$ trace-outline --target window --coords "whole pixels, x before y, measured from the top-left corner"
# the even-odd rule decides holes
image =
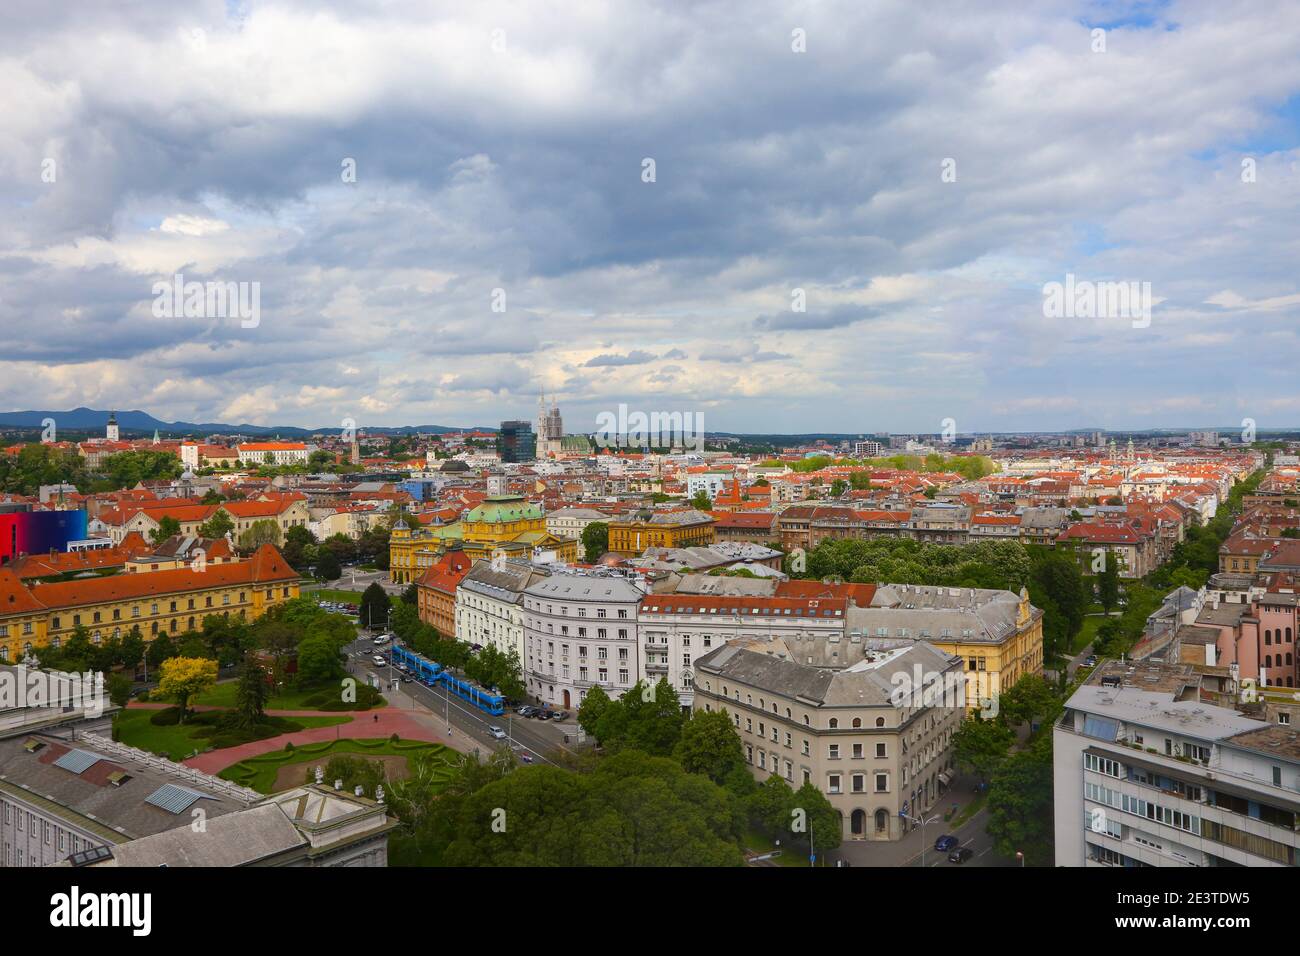
[[[887,744],[879,741],[875,746],[875,757],[879,759],[887,758]]]
[[[877,773],[875,776],[875,793],[885,793],[889,792],[888,773]]]
[[[828,793],[833,794],[837,794],[841,793],[841,777],[837,774],[833,774],[828,776]]]
[[[828,759],[836,760],[840,758],[840,750],[838,744],[828,745]]]
[[[854,774],[851,779],[852,783],[852,792],[857,793],[865,792],[865,775],[861,774]]]

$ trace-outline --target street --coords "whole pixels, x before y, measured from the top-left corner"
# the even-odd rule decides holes
[[[362,637],[346,647],[349,673],[361,679],[377,678],[381,689],[393,707],[419,706],[444,721],[449,716],[453,734],[472,744],[464,749],[481,748],[485,753],[495,750],[509,742],[514,752],[552,763],[551,755],[558,749],[572,750],[563,741],[565,734],[576,734],[578,728],[573,720],[557,725],[550,721],[538,721],[520,717],[510,712],[498,716],[488,715],[441,688],[430,688],[416,680],[400,681],[401,672],[391,665],[381,669],[370,658],[384,653],[391,644],[375,645],[370,638]],[[495,725],[507,733],[507,739],[495,739],[486,729]],[[398,680],[397,689],[393,690],[393,680]],[[364,655],[360,661],[354,657],[358,654]]]

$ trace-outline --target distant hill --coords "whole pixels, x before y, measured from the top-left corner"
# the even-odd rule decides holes
[[[197,435],[220,434],[272,435],[302,437],[339,431],[339,427],[309,429],[292,426],[261,426],[249,424],[166,422],[140,410],[116,411],[119,427],[124,432],[142,432],[185,433]],[[72,431],[103,431],[111,412],[82,407],[70,410],[32,410],[0,413],[0,427],[40,428],[44,419],[54,419],[57,429]],[[490,426],[459,427],[432,424],[394,427],[372,426],[360,422],[359,428],[366,433],[403,434],[414,432],[436,433],[460,431],[498,431]]]

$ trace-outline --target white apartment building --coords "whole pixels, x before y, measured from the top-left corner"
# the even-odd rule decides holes
[[[481,560],[476,562],[457,587],[455,609],[455,637],[460,641],[494,647],[503,653],[515,652],[521,664],[525,659],[525,637],[523,613],[524,591],[531,585],[546,577],[549,573],[526,562],[510,560],[496,563]]]
[[[530,585],[524,591],[523,609],[525,653],[522,659],[527,690],[532,696],[565,709],[577,708],[592,687],[599,685],[612,697],[620,696],[640,680],[637,647],[638,603],[644,594],[641,588],[623,576],[607,572],[589,573],[559,568],[551,576]]]
[[[716,498],[723,490],[728,482],[734,478],[733,473],[726,471],[706,471],[708,472],[688,474],[686,480],[687,497],[693,497],[701,491],[705,492],[711,500]]]
[[[595,509],[575,507],[569,507],[555,510],[546,514],[546,531],[554,536],[567,539],[580,539],[585,528],[593,522],[607,522],[611,520],[610,516]]]
[[[641,673],[654,682],[665,676],[678,693],[684,709],[690,709],[694,702],[694,662],[718,647],[741,638],[760,639],[784,638],[790,646],[798,647],[801,641],[823,639],[833,644],[841,639],[845,631],[846,599],[814,599],[759,596],[667,593],[647,595],[641,603],[637,646]]]
[[[256,442],[240,444],[237,449],[240,465],[260,465],[268,463],[268,455],[271,465],[288,465],[305,463],[312,451],[316,450],[315,446],[299,442]]]
[[[1053,729],[1056,865],[1136,867],[1296,866],[1300,861],[1300,744],[1287,711],[1272,714],[1276,724],[1201,699],[1201,679],[1190,664],[1109,662],[1069,699],[1064,713]]]

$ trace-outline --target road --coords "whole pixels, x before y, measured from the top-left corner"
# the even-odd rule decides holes
[[[385,695],[395,707],[418,706],[444,720],[449,718],[454,737],[458,735],[486,753],[495,750],[508,743],[517,754],[526,755],[534,760],[552,763],[557,750],[574,750],[563,742],[565,734],[577,734],[577,726],[573,720],[560,724],[523,718],[508,713],[497,717],[480,711],[441,688],[430,688],[417,681],[399,682],[394,693],[392,681],[400,678],[400,672],[391,666],[380,669],[370,659],[388,645],[378,647],[368,638],[362,637],[346,647],[349,672],[361,679],[376,676]],[[497,726],[508,734],[506,739],[496,739],[488,731],[489,726]],[[354,659],[357,654],[364,655],[362,660]]]

